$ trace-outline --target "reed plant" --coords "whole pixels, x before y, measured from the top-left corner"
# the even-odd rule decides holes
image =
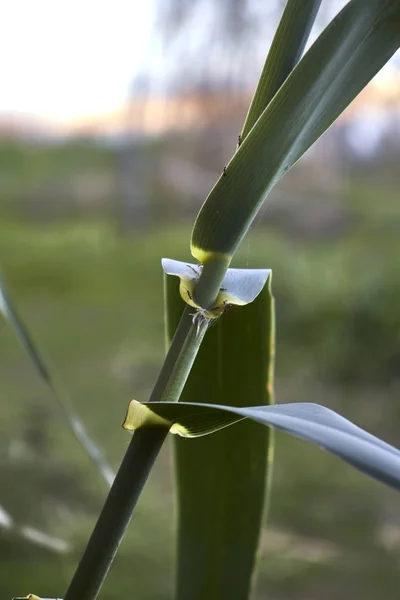
[[[351,0],[332,21],[303,56],[304,48],[322,0],[288,0],[232,157],[204,203],[194,225],[190,242],[193,264],[163,258],[167,354],[148,402],[131,401],[123,426],[134,433],[77,570],[63,597],[67,600],[94,600],[98,595],[158,454],[169,433],[178,434],[174,446],[178,514],[177,537],[176,599],[211,600],[215,599],[245,600],[251,593],[261,526],[270,492],[273,458],[272,427],[311,442],[385,484],[400,490],[400,451],[363,430],[323,405],[304,403],[273,404],[274,307],[267,256],[265,270],[230,269],[232,258],[271,189],[310,147],[322,135],[400,46],[400,0]],[[49,379],[4,290],[2,306],[43,375]],[[94,452],[94,460],[110,480],[110,470]],[[191,442],[180,438],[201,438]]]

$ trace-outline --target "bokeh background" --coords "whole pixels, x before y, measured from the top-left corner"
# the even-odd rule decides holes
[[[2,98],[0,102],[0,251],[2,276],[17,308],[76,411],[116,469],[130,438],[120,427],[130,399],[146,400],[164,356],[161,256],[189,261],[189,239],[193,221],[204,199],[234,151],[243,120],[284,2],[251,0],[116,0],[59,2],[18,0],[4,7],[1,47]],[[320,401],[395,445],[400,445],[400,260],[399,256],[400,60],[397,54],[339,120],[276,187],[235,258],[235,266],[272,267],[277,310],[277,401]],[[50,597],[62,597],[105,497],[106,486],[70,432],[58,408],[8,324],[0,320],[0,594],[5,599],[31,592]],[[397,598],[400,580],[400,509],[397,495],[308,444],[278,433],[271,511],[262,541],[256,599],[313,600]],[[154,469],[101,597],[170,600],[173,586],[173,473],[168,446]],[[324,1],[313,32],[312,40],[345,2]]]

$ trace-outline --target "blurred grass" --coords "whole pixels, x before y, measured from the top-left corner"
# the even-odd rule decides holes
[[[164,354],[161,256],[189,260],[190,223],[184,221],[122,236],[112,219],[95,217],[43,220],[40,215],[32,219],[9,207],[5,187],[1,187],[0,264],[9,292],[34,338],[50,362],[94,438],[99,442],[116,467],[129,440],[121,425],[129,399],[146,400]],[[272,267],[277,309],[277,401],[317,401],[337,409],[361,425],[399,446],[398,369],[400,354],[400,272],[398,268],[398,210],[394,184],[370,186],[355,176],[349,183],[344,201],[353,218],[346,231],[334,240],[299,238],[282,229],[266,228],[262,222],[252,230],[235,259],[235,266]],[[400,546],[386,532],[400,527],[397,496],[326,454],[282,434],[277,436],[275,480],[269,524],[274,531],[295,536],[284,546],[266,531],[257,598],[370,600],[392,596],[398,577]],[[107,492],[98,474],[71,435],[8,325],[0,320],[0,376],[2,401],[0,405],[0,503],[20,524],[29,524],[72,542],[73,552],[58,557],[0,529],[0,546],[4,567],[0,574],[0,588],[5,598],[31,591],[47,596],[61,596]],[[170,459],[167,447],[153,474],[102,594],[105,600],[134,596],[141,599],[171,599],[174,524]],[[10,158],[11,179],[17,180],[22,158]],[[31,177],[36,177],[38,165],[27,168]]]

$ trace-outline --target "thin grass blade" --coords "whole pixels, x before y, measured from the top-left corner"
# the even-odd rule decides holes
[[[65,394],[60,392],[59,388],[56,384],[37,346],[33,341],[26,327],[17,312],[8,294],[5,289],[4,283],[0,279],[0,312],[9,323],[14,330],[36,369],[39,375],[49,388],[63,414],[72,432],[94,463],[98,470],[109,486],[111,486],[115,476],[114,472],[105,459],[102,452],[96,443],[92,440],[87,431],[85,426],[73,410],[70,403]]]
[[[288,0],[271,46],[244,124],[240,138],[240,143],[242,142],[273,97],[301,58],[322,0]]]

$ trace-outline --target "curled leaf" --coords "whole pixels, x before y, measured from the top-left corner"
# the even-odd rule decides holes
[[[204,315],[208,318],[215,318],[221,315],[229,305],[245,305],[251,303],[259,294],[263,288],[271,274],[271,269],[240,269],[232,268],[227,271],[221,285],[220,290],[213,307],[206,311]],[[179,277],[180,281],[179,291],[183,301],[197,309],[202,309],[195,301],[194,294],[195,287],[202,271],[202,265],[185,263],[171,259],[163,258],[162,265],[164,272],[168,275],[173,275]]]
[[[400,451],[357,426],[335,412],[321,405],[310,403],[296,403],[271,406],[239,407],[194,403],[153,403],[149,404],[132,401],[129,406],[124,425],[124,429],[133,430],[139,427],[159,423],[161,418],[168,422],[171,432],[186,437],[196,437],[213,433],[236,422],[247,418],[311,442],[319,446],[372,477],[400,491]]]

